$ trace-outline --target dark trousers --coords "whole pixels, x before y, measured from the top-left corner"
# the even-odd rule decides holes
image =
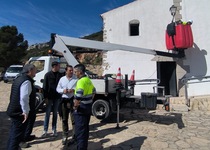
[[[68,124],[69,114],[70,113],[71,122],[72,126],[72,138],[76,137],[75,136],[75,123],[73,113],[73,99],[64,99],[63,97],[62,104],[62,122],[63,136],[67,137],[68,135],[69,128]]]
[[[88,146],[89,130],[90,115],[80,114],[76,112],[74,112],[75,126],[75,132],[77,143],[77,150],[87,150]]]
[[[24,123],[22,123],[24,119],[23,116],[17,116],[19,117],[11,118],[12,122],[11,123],[11,127],[10,131],[9,138],[7,146],[7,150],[18,150],[20,142],[23,141],[24,135],[28,121],[27,121]]]
[[[28,138],[31,134],[33,129],[36,118],[36,114],[35,109],[34,111],[30,111],[28,117],[28,121],[25,132],[24,136],[24,140]]]

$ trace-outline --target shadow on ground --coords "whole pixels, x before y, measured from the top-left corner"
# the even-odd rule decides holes
[[[141,137],[136,137],[120,143],[115,145],[113,145],[109,146],[105,148],[101,145],[105,145],[108,141],[109,143],[110,139],[101,139],[100,141],[96,142],[92,142],[92,141],[88,143],[88,150],[112,150],[117,149],[115,150],[120,149],[127,149],[129,150],[134,149],[138,150],[142,148],[141,147],[146,139],[148,138],[144,136],[139,136]],[[74,145],[66,146],[63,147],[63,150],[77,150],[77,147],[75,143]]]
[[[166,112],[160,114],[156,113],[156,110],[137,109],[128,108],[124,108],[126,109],[120,110],[119,117],[119,123],[123,122],[136,121],[136,123],[143,121],[147,121],[156,123],[157,124],[170,125],[176,123],[179,129],[181,129],[185,127],[185,126],[182,119],[182,114],[180,113],[168,112],[164,111]],[[109,117],[103,120],[102,119],[99,126],[101,126],[106,124],[109,123],[116,123],[116,127],[117,125],[117,113],[115,112]],[[98,125],[94,125],[96,126]]]

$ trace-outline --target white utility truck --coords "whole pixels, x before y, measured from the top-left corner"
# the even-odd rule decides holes
[[[37,90],[37,109],[41,107],[44,103],[42,92],[42,83],[45,73],[52,69],[50,65],[52,61],[56,60],[61,62],[61,70],[64,69],[67,63],[73,66],[79,63],[78,62],[71,52],[69,48],[70,46],[77,47],[85,48],[94,49],[105,51],[121,50],[142,53],[152,55],[161,55],[171,57],[183,57],[183,53],[177,53],[175,54],[162,52],[149,49],[142,48],[123,45],[108,43],[97,41],[82,39],[75,38],[57,35],[58,34],[52,34],[51,37],[52,50],[62,54],[63,57],[53,56],[48,56],[34,57],[30,58],[29,63],[33,63],[38,69],[38,71],[35,77],[35,83]],[[116,86],[115,82],[115,78],[113,78],[111,74],[106,74],[108,75],[104,75],[104,78],[95,78],[91,80],[96,88],[96,94],[92,108],[92,113],[96,118],[100,119],[104,119],[108,117],[112,112],[117,110],[117,104],[116,91],[119,87]],[[134,101],[139,102],[143,105],[139,100],[140,99],[138,96],[134,96],[132,91],[136,82],[130,82],[126,77],[122,80],[122,84],[120,88],[120,107],[124,103],[128,101]]]

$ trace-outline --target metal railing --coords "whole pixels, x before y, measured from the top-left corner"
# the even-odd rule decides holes
[[[153,86],[153,93],[158,93],[159,97],[160,96],[165,96],[165,87],[163,86]],[[162,90],[162,94],[160,95],[159,90],[161,89]]]
[[[184,84],[185,88],[185,102],[187,106],[190,106],[190,99],[188,97],[188,89],[187,89],[189,84],[201,83],[206,82],[210,82],[210,76],[201,76],[199,77],[192,77],[188,78],[184,78],[180,81]],[[207,80],[204,80],[205,79]]]
[[[137,86],[138,85],[144,85],[153,84],[157,84],[157,86],[160,82],[160,80],[158,79],[143,79],[141,80],[135,80]]]

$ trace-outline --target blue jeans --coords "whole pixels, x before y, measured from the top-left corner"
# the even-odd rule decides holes
[[[46,107],[46,111],[44,123],[44,131],[48,131],[49,122],[51,110],[52,110],[53,115],[52,122],[52,130],[55,131],[56,131],[57,123],[57,118],[58,106],[60,99],[48,99],[48,103]]]

